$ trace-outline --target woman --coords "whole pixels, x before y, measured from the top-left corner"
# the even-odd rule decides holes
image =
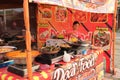
[[[72,40],[72,42],[77,41],[80,33],[78,29],[80,27],[80,23],[78,21],[74,21],[72,26],[72,30],[67,31],[67,36],[69,40]]]

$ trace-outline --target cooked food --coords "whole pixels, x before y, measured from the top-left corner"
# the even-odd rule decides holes
[[[0,48],[0,53],[9,52],[13,50],[14,49],[6,48]]]
[[[4,53],[12,51],[17,47],[9,46],[0,46],[0,53]]]
[[[49,46],[47,46],[41,49],[44,51],[51,52],[51,51],[55,51],[59,50],[59,47]]]
[[[64,35],[62,34],[58,34],[57,37],[59,39],[64,39]]]
[[[70,42],[77,43],[78,42],[78,38],[74,37],[71,37],[70,40]]]
[[[64,48],[68,48],[72,47],[68,44],[64,43],[60,45],[60,47]]]
[[[42,47],[41,50],[42,53],[51,54],[53,54],[59,52],[60,48],[61,47],[49,46],[45,46],[47,47]]]

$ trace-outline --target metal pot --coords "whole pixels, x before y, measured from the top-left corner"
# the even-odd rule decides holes
[[[26,58],[14,58],[14,64],[24,64],[24,66],[27,62],[26,63]],[[34,61],[34,57],[32,57],[32,63]]]

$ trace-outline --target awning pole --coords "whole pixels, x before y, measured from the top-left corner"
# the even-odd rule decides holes
[[[115,5],[114,14],[113,18],[114,17],[113,30],[113,46],[112,59],[112,73],[115,74],[115,45],[116,33],[116,24],[117,12],[117,7],[118,5],[117,0],[115,0]]]
[[[26,37],[25,35],[26,41],[26,46],[27,58],[26,59],[27,65],[28,79],[29,80],[33,80],[32,77],[32,63],[31,50],[31,36],[30,29],[29,16],[29,7],[28,0],[24,0],[23,4],[24,12],[24,19],[26,31]]]

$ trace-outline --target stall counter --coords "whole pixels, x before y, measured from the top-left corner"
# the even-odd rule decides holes
[[[86,55],[80,56],[82,55],[76,55],[75,58],[71,59],[71,61],[67,63],[66,63],[62,61],[61,61],[56,64],[61,64],[61,66],[57,67],[55,67],[55,64],[50,65],[49,68],[47,68],[43,70],[38,70],[37,72],[33,72],[33,80],[69,80],[67,79],[72,80],[102,80],[103,76],[104,78],[103,62],[103,58],[102,60],[103,54],[102,55],[103,51],[103,50],[89,50]],[[3,68],[0,68],[0,80],[29,80],[25,77],[21,77],[17,75],[7,71],[7,67]],[[41,66],[46,65],[44,64],[38,64]]]

